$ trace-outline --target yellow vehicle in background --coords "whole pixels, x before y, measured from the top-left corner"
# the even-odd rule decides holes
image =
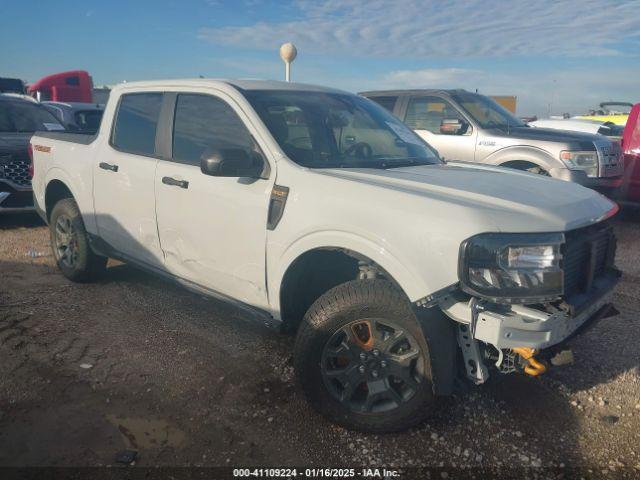
[[[584,115],[573,117],[578,119],[595,120],[614,123],[616,125],[624,126],[626,123],[633,104],[626,102],[604,102],[600,104],[599,109],[595,110],[590,110],[588,115]]]

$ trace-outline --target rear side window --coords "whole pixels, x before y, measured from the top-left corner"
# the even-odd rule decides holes
[[[440,134],[440,128],[443,120],[454,119],[465,121],[464,117],[446,100],[442,98],[425,96],[426,97],[414,97],[410,99],[405,118],[405,123],[414,130],[426,130],[436,134]]]
[[[163,97],[163,93],[136,93],[122,96],[120,102],[112,136],[112,145],[116,148],[125,152],[149,156],[153,156],[155,152],[155,143],[157,126]]]
[[[396,96],[377,96],[375,97],[369,97],[369,99],[377,103],[389,111],[393,113],[394,108],[398,97]]]
[[[254,143],[249,132],[240,118],[227,103],[213,96],[194,94],[180,94],[177,99],[174,122],[173,147],[173,159],[187,164],[200,165],[202,158],[210,151],[221,149],[233,149],[254,150]]]

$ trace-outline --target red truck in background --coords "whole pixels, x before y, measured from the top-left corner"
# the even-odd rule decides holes
[[[622,142],[622,146],[625,158],[625,181],[622,186],[619,197],[622,203],[627,203],[640,204],[640,103],[633,105],[623,133]]]
[[[45,76],[28,87],[28,94],[41,101],[78,102],[91,103],[93,95],[93,84],[92,79],[88,72],[81,70],[74,70]]]

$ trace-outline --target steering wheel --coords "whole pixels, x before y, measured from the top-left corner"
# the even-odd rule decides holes
[[[364,158],[373,158],[373,149],[368,143],[364,142],[359,142],[350,146],[344,151],[345,155]]]

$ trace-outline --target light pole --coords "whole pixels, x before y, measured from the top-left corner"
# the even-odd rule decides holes
[[[285,62],[285,80],[290,83],[290,74],[291,64],[295,59],[297,55],[297,48],[291,43],[290,42],[283,44],[280,48],[280,55],[281,59]]]

